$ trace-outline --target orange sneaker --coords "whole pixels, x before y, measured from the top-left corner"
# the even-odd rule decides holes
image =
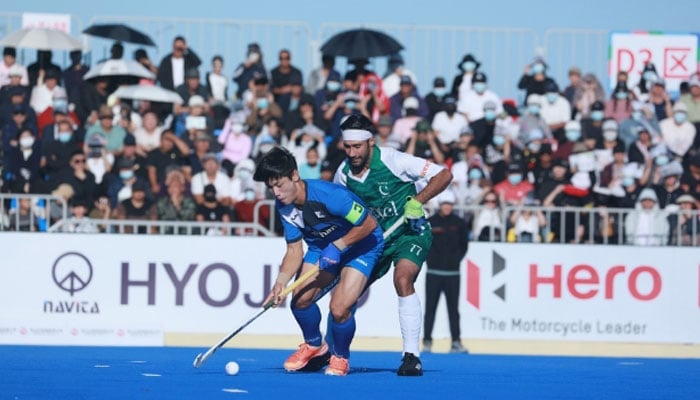
[[[340,376],[346,376],[350,369],[348,360],[339,356],[331,355],[330,361],[328,366],[325,371],[325,375]]]
[[[328,345],[324,342],[320,347],[312,346],[306,343],[299,344],[299,349],[294,353],[285,361],[284,366],[285,370],[290,371],[297,371],[305,367],[311,359],[322,355],[328,352]]]

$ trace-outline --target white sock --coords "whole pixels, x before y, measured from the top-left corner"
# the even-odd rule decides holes
[[[420,300],[416,292],[405,297],[399,297],[399,317],[401,332],[403,340],[403,352],[413,353],[418,358],[420,355],[419,344],[422,320],[422,310]]]

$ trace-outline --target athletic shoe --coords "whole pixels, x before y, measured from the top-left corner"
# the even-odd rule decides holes
[[[349,371],[349,363],[347,359],[337,356],[331,354],[329,365],[325,371],[325,375],[338,376],[346,376]]]
[[[451,346],[450,353],[468,353],[467,349],[463,347],[462,343],[459,341],[453,341]]]
[[[423,342],[423,352],[427,353],[431,353],[432,351],[432,340],[428,339],[424,339]]]
[[[402,359],[402,363],[397,372],[397,375],[402,376],[422,376],[423,374],[422,364],[419,358],[414,355],[414,354],[406,352]]]
[[[331,358],[330,352],[327,352],[319,356],[310,359],[306,366],[298,370],[300,372],[317,372],[321,370],[329,364],[330,356]]]
[[[316,357],[321,356],[329,351],[327,344],[325,342],[320,346],[312,346],[306,343],[299,344],[299,349],[294,353],[285,361],[284,366],[285,370],[290,371],[297,371],[303,368],[308,364],[310,360]]]

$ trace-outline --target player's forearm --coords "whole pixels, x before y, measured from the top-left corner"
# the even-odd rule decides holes
[[[440,172],[432,178],[429,181],[425,188],[418,193],[414,198],[421,203],[424,204],[431,199],[444,190],[449,185],[453,178],[452,174],[449,170],[445,168]]]
[[[284,256],[282,262],[276,281],[284,286],[285,286],[298,271],[301,267],[303,259],[303,249],[300,242],[297,244],[288,245],[287,251]]]
[[[346,235],[338,239],[333,242],[335,246],[342,251],[346,248],[360,241],[373,232],[377,225],[376,219],[370,215],[368,215],[363,222],[363,223],[350,229]]]

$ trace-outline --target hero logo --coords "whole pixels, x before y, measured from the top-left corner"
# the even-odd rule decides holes
[[[634,299],[640,301],[651,301],[659,297],[663,286],[661,274],[654,267],[642,265],[632,268],[622,265],[612,266],[601,274],[600,270],[586,264],[577,264],[567,270],[560,264],[556,264],[547,272],[543,272],[538,264],[533,263],[529,265],[528,284],[528,298],[541,298],[551,292],[551,297],[557,299],[567,295],[580,300],[587,300],[601,297],[606,300],[613,300],[619,297],[621,289]],[[466,301],[478,310],[480,308],[481,268],[471,260],[467,260],[466,289]],[[506,270],[506,260],[497,252],[493,250],[491,275],[492,279]],[[506,298],[506,284],[504,283],[493,290],[493,294],[505,302]]]

